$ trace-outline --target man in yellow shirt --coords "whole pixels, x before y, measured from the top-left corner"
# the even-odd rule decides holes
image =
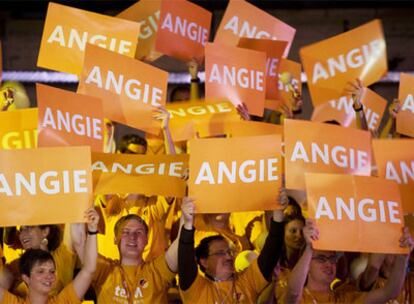
[[[260,293],[270,281],[273,270],[280,256],[283,242],[283,210],[274,210],[273,219],[266,242],[258,258],[246,269],[240,273],[235,272],[233,252],[227,240],[221,235],[208,237],[202,240],[196,250],[194,250],[194,230],[193,226],[194,214],[194,204],[192,199],[187,197],[183,199],[182,212],[184,223],[180,236],[178,257],[179,261],[179,269],[180,289],[183,303],[254,303]],[[279,200],[283,206],[287,206],[287,197],[285,196]],[[196,259],[202,271],[204,275],[198,273]]]
[[[136,304],[153,303],[167,303],[167,291],[171,284],[177,271],[177,257],[178,241],[174,241],[170,246],[165,253],[150,261],[144,261],[142,255],[145,247],[148,241],[148,226],[142,218],[134,214],[130,214],[120,218],[117,222],[114,229],[115,237],[115,242],[118,247],[120,260],[114,260],[100,256],[98,259],[98,264],[92,284],[97,295],[98,303]],[[81,256],[82,250],[78,250]]]

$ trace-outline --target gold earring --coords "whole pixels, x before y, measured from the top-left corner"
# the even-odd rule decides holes
[[[43,238],[41,242],[41,244],[47,247],[48,243],[48,239],[47,238]]]

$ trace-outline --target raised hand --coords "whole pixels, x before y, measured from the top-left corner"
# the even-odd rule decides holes
[[[184,228],[188,230],[191,230],[193,226],[194,221],[194,217],[195,205],[194,203],[195,199],[188,197],[184,197],[182,203],[181,208],[182,212],[182,216],[184,223]]]
[[[92,232],[96,232],[98,230],[99,216],[96,210],[92,207],[92,208],[87,209],[84,214],[85,218],[86,218],[87,222],[88,231]]]
[[[312,246],[312,241],[314,241],[319,239],[319,231],[314,220],[312,219],[306,219],[306,223],[303,229],[303,235],[307,246]]]
[[[250,121],[251,119],[250,114],[249,116],[247,105],[245,103],[241,103],[236,106],[236,109],[238,113],[243,120]]]

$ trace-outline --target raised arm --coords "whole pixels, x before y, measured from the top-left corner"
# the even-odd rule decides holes
[[[178,249],[178,261],[179,281],[180,289],[184,291],[188,289],[194,282],[197,276],[198,269],[197,264],[195,257],[194,240],[194,229],[193,225],[194,221],[194,199],[188,197],[184,197],[182,205],[182,210],[183,226],[180,233]]]
[[[384,303],[388,301],[397,297],[401,290],[405,280],[406,274],[407,264],[409,259],[410,253],[409,254],[405,255],[397,255],[390,275],[384,287],[382,288],[376,289],[368,293],[364,299],[364,303]],[[408,228],[404,227],[402,236],[400,239],[400,247],[409,248],[411,253],[414,246],[414,243],[410,235]]]
[[[169,126],[170,114],[164,107],[160,106],[156,108],[157,115],[156,113],[155,117],[156,119],[162,121],[161,126],[164,139],[164,142],[166,154],[172,155],[176,155],[176,152]]]
[[[189,73],[191,78],[190,93],[190,99],[192,100],[196,100],[200,98],[199,93],[199,86],[200,80],[198,76],[198,62],[194,59],[188,63],[188,65]]]
[[[283,212],[288,204],[288,200],[285,188],[281,186],[278,199],[281,207],[273,211],[273,218],[270,224],[269,233],[265,241],[265,243],[260,254],[258,258],[258,265],[261,272],[263,276],[266,280],[270,281],[273,270],[277,263],[280,257],[282,250],[283,245],[284,231],[283,222],[284,216]]]
[[[303,290],[308,274],[313,252],[312,244],[312,240],[317,240],[319,236],[319,232],[316,227],[312,219],[307,219],[305,227],[303,229],[303,233],[306,245],[305,249],[301,257],[296,264],[291,273],[288,282],[287,291],[285,297],[285,303],[299,303],[302,297]]]
[[[92,280],[93,275],[96,269],[97,259],[98,255],[97,250],[97,238],[99,217],[98,214],[94,208],[90,208],[85,212],[85,216],[87,220],[87,235],[86,239],[85,248],[82,267],[80,271],[76,276],[73,281],[73,285],[76,293],[79,299],[82,299],[87,291]]]
[[[394,99],[388,108],[389,113],[389,117],[382,130],[380,134],[380,138],[392,138],[396,137],[397,133],[396,132],[396,117],[399,112],[401,108],[401,105],[398,99]]]

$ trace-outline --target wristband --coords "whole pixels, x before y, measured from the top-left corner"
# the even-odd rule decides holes
[[[353,108],[355,112],[359,112],[363,110],[363,105],[362,105],[358,108],[353,107]]]
[[[98,234],[98,230],[94,231],[92,231],[88,230],[87,233],[89,235],[94,235]]]
[[[197,78],[192,78],[191,81],[191,83],[199,83],[200,82],[200,78],[196,77]]]

